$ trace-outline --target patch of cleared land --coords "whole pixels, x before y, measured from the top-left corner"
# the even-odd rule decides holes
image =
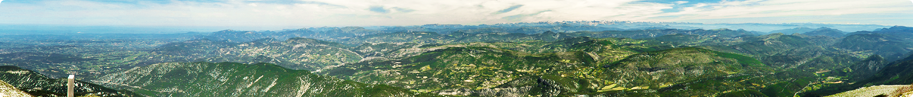
[[[880,86],[875,86],[865,87],[849,91],[844,92],[833,95],[825,96],[828,97],[871,97],[882,94],[889,95],[894,91],[899,88],[906,86],[910,86],[908,85],[878,85]]]

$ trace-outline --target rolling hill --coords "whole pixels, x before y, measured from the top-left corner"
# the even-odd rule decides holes
[[[134,91],[140,94],[148,96],[204,96],[213,97],[217,96],[221,97],[228,96],[279,96],[288,97],[293,96],[297,97],[308,96],[344,96],[348,97],[355,96],[388,96],[404,97],[421,95],[407,90],[380,84],[366,84],[313,74],[308,71],[287,69],[277,65],[269,64],[214,63],[197,62],[195,63],[161,63],[132,69],[119,73],[106,75],[92,82],[119,87]]]

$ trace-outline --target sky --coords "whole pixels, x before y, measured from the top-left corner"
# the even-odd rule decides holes
[[[88,26],[157,26],[180,27],[251,27],[269,29],[332,26],[390,26],[436,24],[484,24],[551,21],[606,20],[661,22],[731,23],[847,23],[913,26],[913,0],[733,0],[0,0],[0,24],[13,25],[65,25]]]

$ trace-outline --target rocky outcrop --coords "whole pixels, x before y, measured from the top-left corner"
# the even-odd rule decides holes
[[[0,97],[30,97],[32,96],[20,90],[9,84],[4,81],[0,81]]]

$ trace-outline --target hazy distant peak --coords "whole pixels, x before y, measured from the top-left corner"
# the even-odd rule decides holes
[[[798,28],[786,29],[770,31],[769,33],[781,33],[785,34],[802,33],[807,32],[815,30],[816,29],[805,27],[796,27]]]
[[[826,27],[821,27],[814,30],[838,30],[836,29]]]
[[[909,32],[913,33],[913,27],[899,26],[895,26],[888,28],[884,28],[876,30],[877,31],[900,31]]]
[[[839,30],[826,27],[822,27],[815,29],[815,30],[803,33],[801,34],[812,36],[825,36],[837,38],[845,36],[845,32]]]

